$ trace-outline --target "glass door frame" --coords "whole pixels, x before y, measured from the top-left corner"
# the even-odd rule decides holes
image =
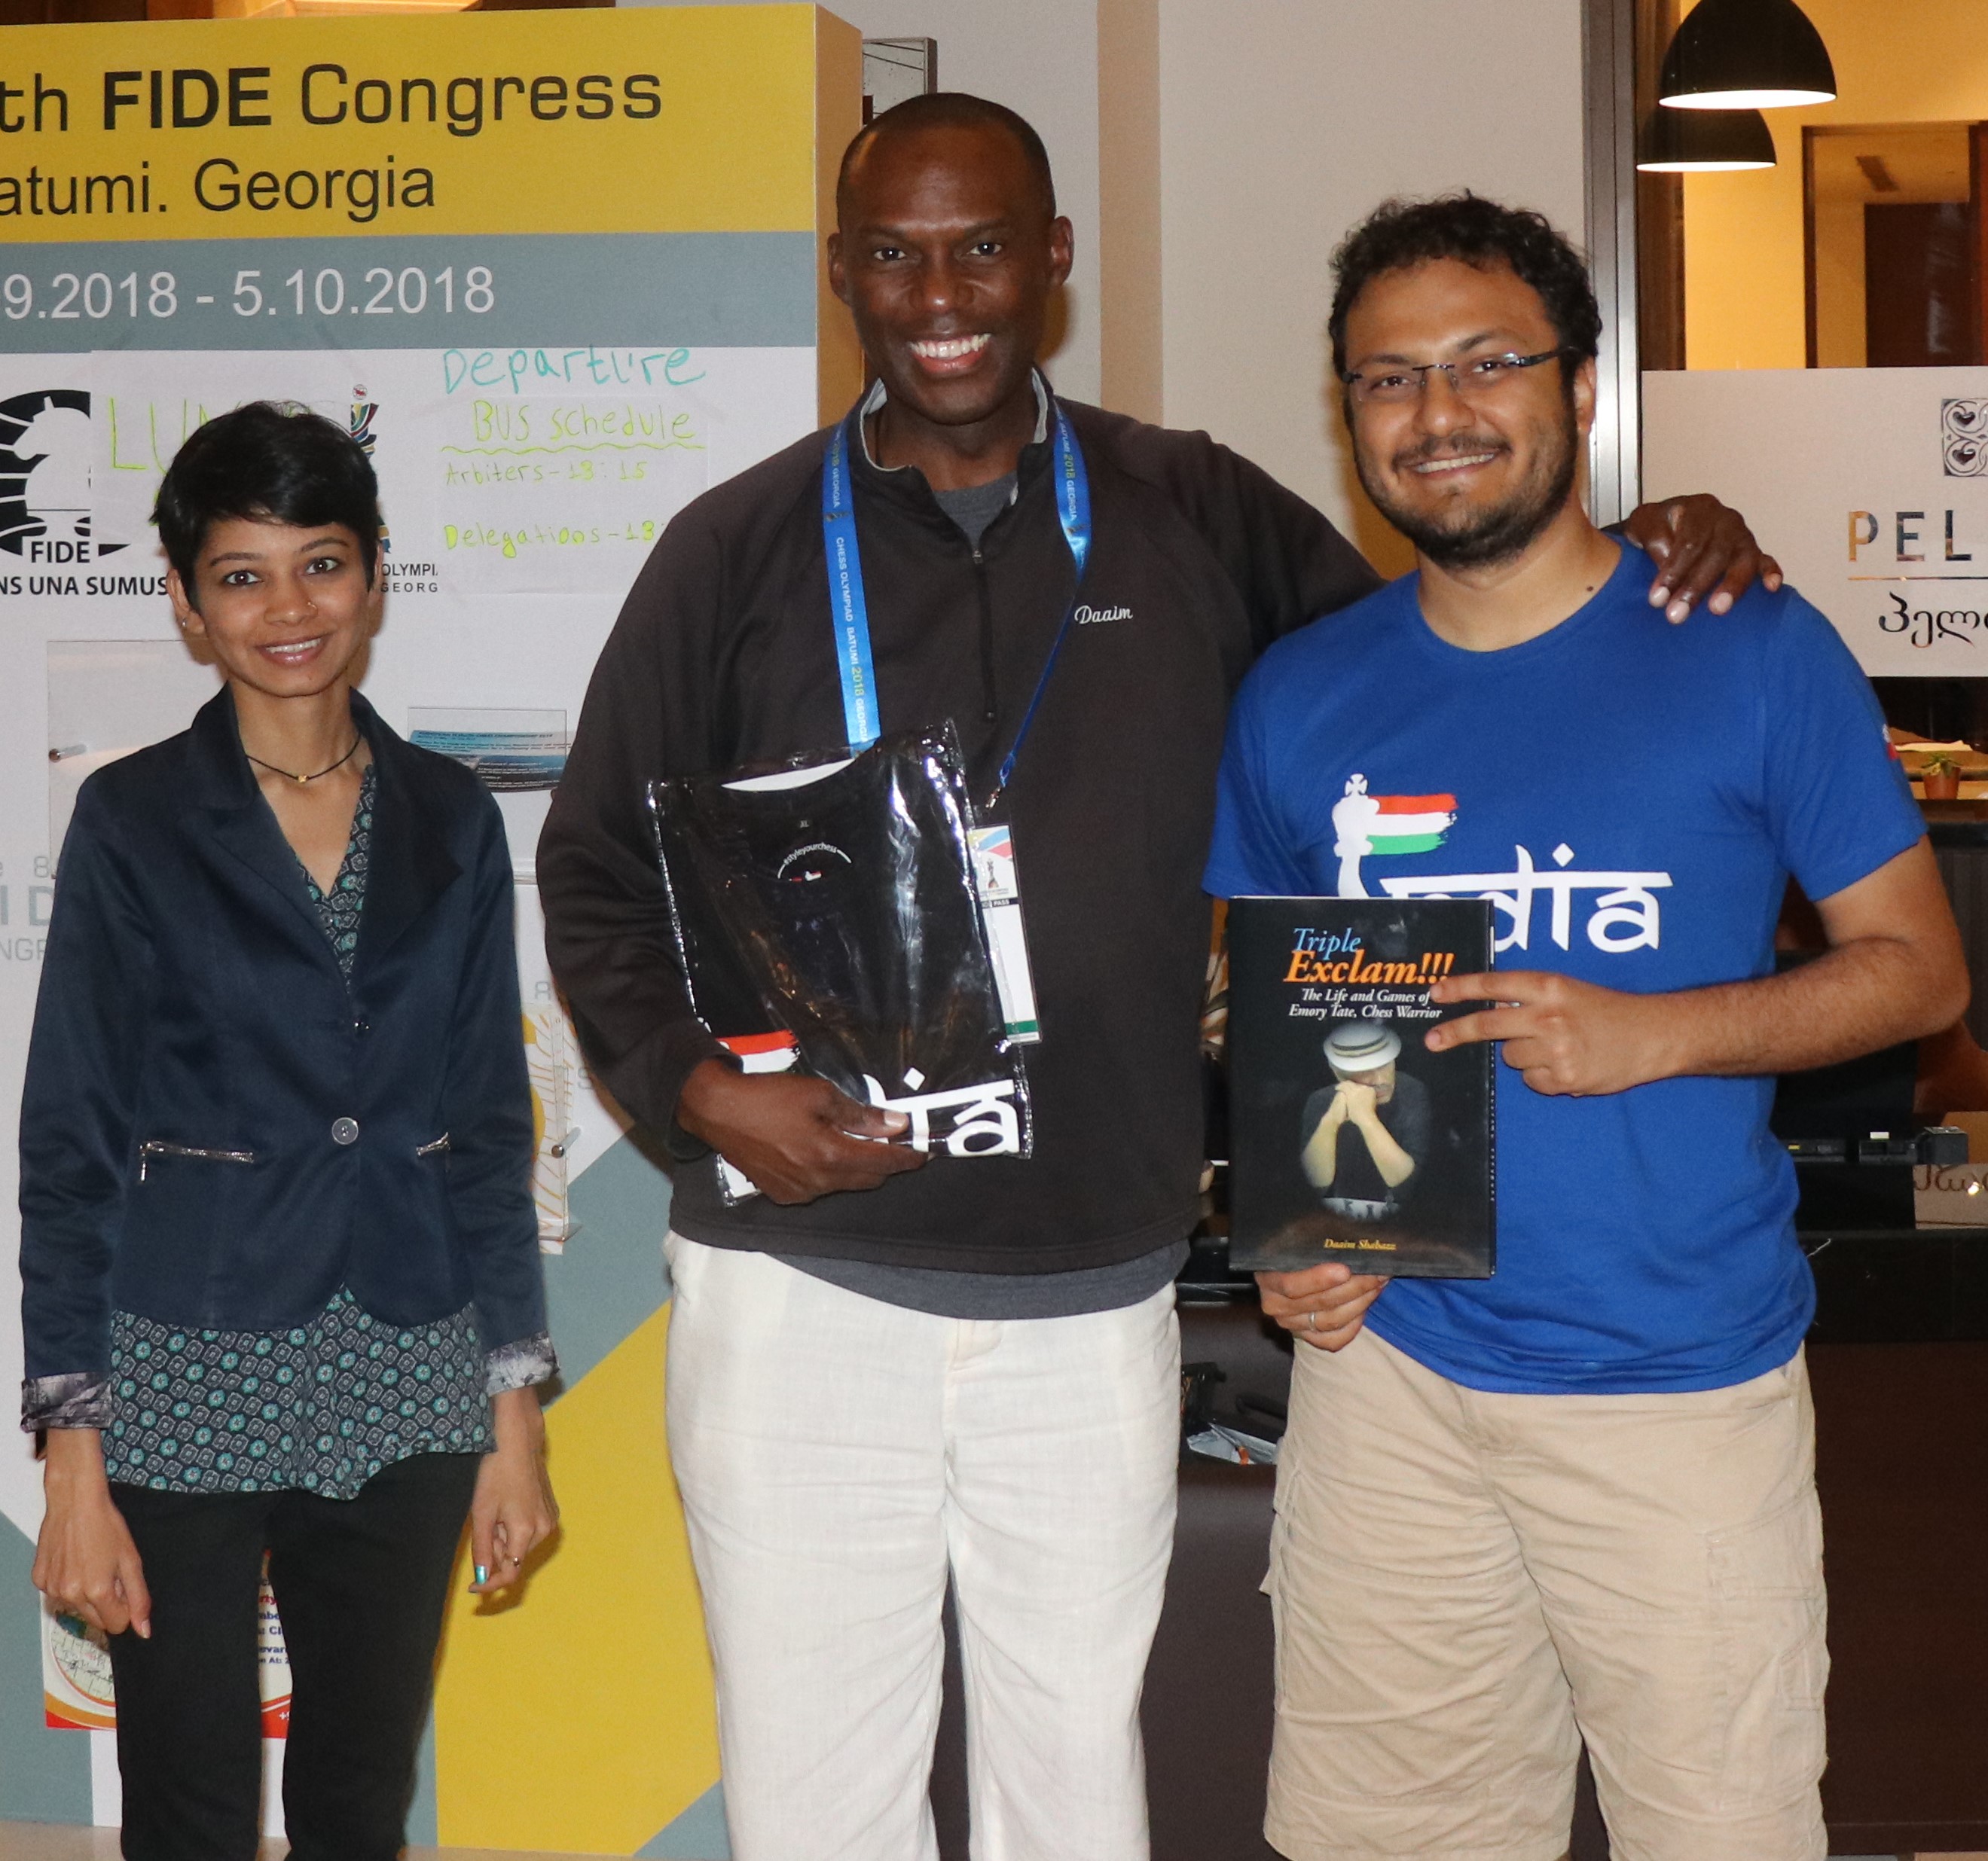
[[[1582,0],[1586,247],[1602,321],[1595,417],[1589,448],[1590,504],[1597,522],[1607,525],[1622,519],[1641,502],[1641,431],[1636,96],[1637,0]]]

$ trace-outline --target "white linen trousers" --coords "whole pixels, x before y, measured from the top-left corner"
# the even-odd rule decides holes
[[[674,1285],[668,1343],[668,1428],[716,1670],[723,1782],[734,1861],[936,1861],[928,1785],[942,1686],[942,1607],[950,1572],[962,1650],[973,1861],[1144,1861],[1149,1850],[1138,1704],[1170,1556],[1176,1501],[1179,1344],[1171,1286],[1132,1308],[1073,1316],[1009,1321],[956,1320],[895,1306],[828,1285],[760,1253],[713,1248],[672,1234],[665,1245]]]

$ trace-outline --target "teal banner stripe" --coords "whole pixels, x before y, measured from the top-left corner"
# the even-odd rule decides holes
[[[810,233],[744,232],[103,241],[10,245],[0,253],[0,354],[133,350],[438,350],[551,345],[806,346],[815,343],[816,259]]]
[[[549,1326],[560,1356],[563,1387],[572,1388],[630,1336],[671,1295],[661,1245],[668,1228],[671,1181],[630,1136],[617,1137],[570,1185],[570,1211],[576,1230],[563,1255],[544,1258]]]
[[[636,1853],[636,1861],[731,1861],[732,1853],[725,1813],[722,1785],[715,1784]]]
[[[79,1731],[50,1731],[43,1722],[40,1604],[30,1581],[35,1545],[6,1520],[0,1518],[0,1822],[89,1823],[92,1818],[90,1739]]]

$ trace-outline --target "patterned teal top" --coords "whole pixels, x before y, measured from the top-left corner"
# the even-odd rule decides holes
[[[492,1445],[486,1360],[470,1308],[430,1325],[404,1329],[372,1316],[343,1289],[313,1321],[274,1333],[179,1328],[120,1311],[113,1316],[108,1419],[101,1438],[110,1479],[165,1491],[249,1492],[300,1489],[332,1498],[351,1498],[381,1468],[422,1452],[482,1453]],[[376,777],[371,765],[364,772],[347,849],[329,895],[299,863],[302,879],[342,969],[350,978],[357,950],[369,867]]]

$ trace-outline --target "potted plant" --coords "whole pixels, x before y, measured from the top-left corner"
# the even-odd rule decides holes
[[[1950,801],[1959,798],[1960,779],[1960,765],[1956,757],[1947,753],[1935,753],[1926,758],[1921,770],[1924,799]]]

